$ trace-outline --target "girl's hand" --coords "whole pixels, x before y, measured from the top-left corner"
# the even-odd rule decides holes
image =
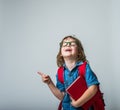
[[[71,97],[70,97],[71,101],[71,105],[77,108],[78,107],[80,106],[77,105],[77,101],[76,101]]]
[[[50,76],[40,72],[36,72],[41,76],[43,82],[47,84],[50,84],[51,83],[51,79]]]

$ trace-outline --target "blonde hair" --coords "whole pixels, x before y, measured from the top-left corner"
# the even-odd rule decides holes
[[[73,36],[69,35],[71,36],[65,36],[60,43],[60,46],[59,51],[56,58],[57,58],[57,63],[58,67],[63,66],[64,62],[65,64],[63,57],[61,55],[61,50],[63,42],[65,39],[70,38],[74,40],[75,40],[76,43],[78,48],[78,54],[77,61],[84,61],[82,62],[86,61],[86,57],[84,51],[81,41],[77,38]]]

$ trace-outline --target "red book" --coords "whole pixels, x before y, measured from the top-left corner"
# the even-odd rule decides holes
[[[78,76],[75,80],[66,90],[69,95],[75,100],[76,100],[81,97],[84,92],[86,91],[87,87],[85,80],[83,77]]]
[[[81,76],[82,77],[78,76],[77,80],[76,78],[75,80],[66,90],[69,95],[75,100],[76,100],[81,97],[83,93],[87,90],[87,85],[85,79]],[[89,101],[87,101],[83,106],[82,104],[82,108],[85,110],[88,110],[89,107],[94,104],[95,101],[96,103],[97,104],[93,106],[97,109],[94,110],[104,110],[103,100],[101,100],[102,98],[102,92],[101,94],[99,88],[97,92]]]

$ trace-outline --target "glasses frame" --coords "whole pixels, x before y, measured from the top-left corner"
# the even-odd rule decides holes
[[[76,42],[75,41],[65,42],[65,40],[62,44],[62,47],[67,47],[68,45],[71,46],[77,46]]]

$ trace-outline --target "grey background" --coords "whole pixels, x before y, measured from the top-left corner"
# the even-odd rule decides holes
[[[37,73],[37,71],[41,71],[45,73],[50,75],[54,82],[56,83],[55,78],[57,68],[56,63],[56,56],[58,52],[59,43],[64,36],[74,34],[82,41],[86,54],[92,68],[97,75],[101,84],[101,89],[104,93],[105,100],[106,104],[106,110],[120,110],[120,103],[119,93],[120,89],[118,85],[120,83],[119,79],[120,75],[119,63],[120,59],[120,49],[118,49],[120,46],[119,42],[120,40],[120,1],[118,0],[0,0],[0,110],[56,110],[59,102],[51,93],[46,85],[42,83],[41,79]]]

